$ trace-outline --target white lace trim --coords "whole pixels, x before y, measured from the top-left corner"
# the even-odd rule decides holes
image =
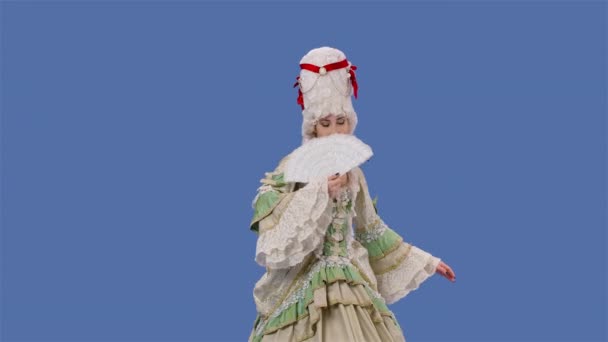
[[[347,186],[350,190],[353,202],[353,206],[357,195],[360,190],[358,170],[360,172],[357,167],[349,172],[349,182]]]
[[[322,245],[327,228],[332,219],[327,182],[312,182],[295,193],[291,201],[275,227],[258,236],[255,261],[262,266],[273,268],[285,268],[294,266],[301,262],[307,255]]]
[[[290,284],[296,279],[302,268],[302,267],[306,267],[304,260],[302,263],[291,268],[281,269],[268,269],[255,285],[254,290],[254,299],[258,312],[267,315],[272,314],[272,309],[279,305]]]
[[[290,306],[304,298],[306,290],[310,287],[312,279],[318,271],[325,267],[338,267],[349,266],[354,267],[349,258],[337,256],[321,256],[315,264],[309,271],[298,283],[297,290],[293,293],[278,307],[276,311],[269,316],[263,323],[260,323],[256,330],[256,335],[261,334],[268,322],[277,317]],[[384,299],[381,294],[375,291],[371,287],[366,286],[372,298],[380,299],[384,301]]]
[[[387,304],[391,304],[399,300],[405,296],[410,292],[417,289],[421,283],[434,274],[440,259],[414,246],[412,246],[408,256],[405,259],[397,268],[381,275],[377,275],[378,289],[384,298]]]
[[[382,236],[388,227],[386,225],[379,217],[376,217],[375,221],[363,232],[357,234],[356,236],[357,240],[366,243],[370,243],[376,240]]]

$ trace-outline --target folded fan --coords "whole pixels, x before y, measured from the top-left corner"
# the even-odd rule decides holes
[[[333,134],[328,136],[312,139],[294,150],[287,161],[284,172],[284,180],[288,182],[298,182],[307,183],[312,180],[321,179],[325,179],[329,176],[338,173],[343,174],[360,165],[370,159],[373,154],[371,147],[367,145],[353,135],[347,134]]]

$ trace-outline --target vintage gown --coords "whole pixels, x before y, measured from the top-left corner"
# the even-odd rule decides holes
[[[265,267],[267,271],[256,284],[253,292],[257,314],[249,340],[255,342],[282,341],[366,341],[406,341],[403,332],[393,313],[386,307],[402,298],[434,274],[440,259],[403,240],[401,236],[387,226],[379,216],[370,195],[363,172],[357,167],[349,172],[349,183],[334,202],[330,199],[326,181],[312,182],[305,185],[285,182],[282,176],[287,155],[273,172],[267,173],[253,202],[254,214],[250,228],[257,233],[256,262]]]

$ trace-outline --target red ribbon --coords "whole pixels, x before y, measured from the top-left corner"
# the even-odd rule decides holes
[[[353,86],[354,93],[354,97],[357,98],[358,90],[358,84],[356,78],[356,76],[354,71],[357,70],[357,67],[353,65],[352,65],[350,70],[349,71],[349,72],[351,76],[350,78],[352,86]]]
[[[304,110],[304,106],[303,95],[300,88],[298,88],[298,94],[297,103],[301,106],[302,110]],[[296,81],[293,87],[295,87],[299,85],[299,80],[300,76],[296,77]]]
[[[346,59],[341,61],[325,65],[323,67],[326,71],[327,72],[343,68],[348,67],[348,62]],[[308,64],[304,63],[305,64],[300,64],[301,69],[303,69],[317,73],[319,73],[321,67],[312,64]]]
[[[337,62],[325,65],[321,67],[311,64],[304,63],[300,65],[301,69],[307,70],[312,72],[325,74],[327,72],[347,67],[349,66],[348,60],[344,59],[344,60]],[[351,65],[349,71],[351,83],[354,91],[354,97],[357,98],[358,94],[358,84],[356,79],[355,70],[357,70],[357,66]],[[304,109],[303,95],[299,87],[298,94],[297,103]],[[297,80],[293,87],[299,86],[299,76],[295,78]]]

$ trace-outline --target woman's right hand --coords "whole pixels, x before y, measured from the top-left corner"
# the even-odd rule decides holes
[[[348,173],[346,173],[340,176],[338,174],[334,175],[328,177],[328,188],[329,194],[331,199],[335,199],[338,195],[342,187],[347,185],[348,183]]]

